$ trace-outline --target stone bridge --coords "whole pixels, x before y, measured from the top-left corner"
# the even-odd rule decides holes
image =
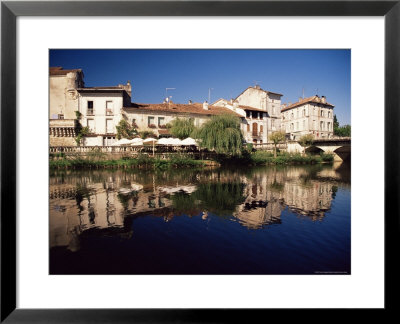
[[[351,137],[343,137],[341,138],[328,138],[314,139],[313,144],[305,149],[296,142],[292,142],[288,143],[288,151],[291,152],[298,151],[296,152],[317,153],[322,152],[329,153],[333,153],[335,161],[350,161],[351,155]]]

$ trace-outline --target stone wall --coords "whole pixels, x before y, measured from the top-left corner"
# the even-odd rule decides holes
[[[61,137],[51,136],[50,134],[49,141],[50,146],[76,146],[76,143],[74,137]]]

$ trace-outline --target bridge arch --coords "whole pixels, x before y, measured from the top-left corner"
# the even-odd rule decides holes
[[[351,155],[351,150],[350,146],[342,146],[332,151],[343,161],[350,161]]]
[[[307,147],[304,152],[306,153],[317,154],[321,154],[319,153],[324,152],[324,150],[317,146],[313,145],[312,145],[308,147]]]

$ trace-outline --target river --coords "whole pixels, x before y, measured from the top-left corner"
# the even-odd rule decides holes
[[[50,171],[49,208],[50,274],[350,274],[351,224],[350,166],[346,164],[329,165],[244,167],[232,169],[224,168],[208,170],[178,169],[163,171],[137,170]]]

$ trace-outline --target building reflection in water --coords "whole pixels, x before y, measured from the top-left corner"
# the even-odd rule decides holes
[[[215,170],[163,172],[139,171],[126,172],[118,171],[70,172],[55,174],[50,177],[50,247],[65,246],[72,251],[80,250],[79,235],[106,235],[128,239],[133,236],[132,219],[150,215],[163,218],[167,222],[182,215],[199,217],[205,221],[209,221],[211,215],[221,216],[230,221],[234,221],[249,229],[259,229],[269,225],[281,224],[283,210],[287,208],[298,216],[315,221],[321,221],[329,210],[336,193],[338,184],[350,187],[349,172],[341,166],[328,166],[269,168],[259,168],[243,171]]]

